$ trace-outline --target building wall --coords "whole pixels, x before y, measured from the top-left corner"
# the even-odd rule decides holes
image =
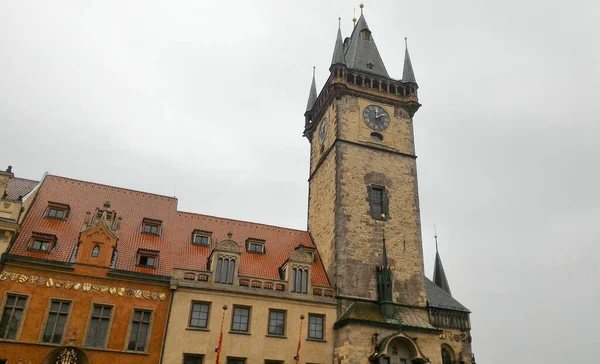
[[[92,363],[97,362],[101,363],[120,361],[128,363],[158,363],[160,355],[170,296],[169,283],[153,284],[127,278],[107,278],[107,269],[76,265],[74,271],[59,268],[27,265],[15,262],[8,262],[0,275],[0,293],[3,305],[7,293],[23,294],[29,297],[16,341],[0,340],[0,359],[8,359],[10,363],[21,360],[25,363],[41,363],[50,352],[60,346],[68,344],[70,339],[74,338],[73,344],[83,349]],[[112,322],[105,349],[95,349],[83,347],[89,325],[91,311],[93,303],[99,303],[113,305]],[[73,301],[61,344],[42,344],[41,340],[51,298],[69,300]],[[125,351],[132,315],[134,308],[153,310],[152,321],[147,349],[146,353],[134,353]]]
[[[199,290],[180,287],[175,291],[165,346],[164,363],[183,363],[183,354],[204,354],[204,363],[214,363],[216,359],[215,349],[218,344],[224,304],[229,307],[225,312],[224,333],[221,358],[223,363],[227,357],[236,357],[247,358],[247,363],[264,363],[264,360],[279,360],[292,364],[297,349],[300,326],[300,315],[307,317],[303,321],[300,363],[332,363],[334,335],[332,327],[335,320],[335,302],[328,303],[311,302],[308,295],[306,301],[264,296],[251,293],[228,292],[209,290]],[[189,318],[192,301],[211,302],[208,330],[189,329]],[[234,305],[251,307],[249,334],[230,333]],[[269,309],[286,310],[285,338],[268,336]],[[325,341],[311,341],[307,339],[309,313],[325,315]]]

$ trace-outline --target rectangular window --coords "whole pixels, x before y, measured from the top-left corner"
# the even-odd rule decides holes
[[[48,317],[41,342],[50,343],[61,343],[63,336],[67,319],[71,305],[70,301],[52,300],[50,306]]]
[[[86,337],[85,346],[103,348],[105,346],[112,310],[112,306],[96,304],[94,304],[93,307],[89,330]]]
[[[382,220],[387,219],[388,215],[387,194],[385,188],[376,186],[369,186],[369,191],[370,209],[371,215],[373,219]],[[385,217],[382,216],[384,213]]]
[[[250,308],[246,307],[238,307],[234,306],[234,309],[232,321],[232,327],[231,331],[236,332],[242,332],[246,333],[249,332],[249,324]]]
[[[308,338],[321,340],[324,338],[324,334],[323,330],[324,326],[324,316],[318,315],[309,314],[309,325]]]
[[[162,221],[158,220],[151,219],[145,218],[142,222],[142,232],[148,234],[156,235],[160,235],[161,231],[161,229]]]
[[[391,364],[391,361],[389,357],[384,357],[383,359],[383,363],[386,364]],[[402,363],[405,364],[407,363]]]
[[[198,231],[194,231],[192,235],[192,243],[196,245],[206,246],[210,246],[211,244],[211,234],[206,232]]]
[[[138,251],[137,261],[137,265],[140,266],[150,268],[156,268],[158,264],[158,253],[156,252],[142,251]]]
[[[250,242],[248,251],[254,253],[263,253],[263,244]]]
[[[246,359],[244,358],[234,358],[228,357],[227,360],[227,364],[244,364],[246,363]]]
[[[151,311],[141,310],[134,310],[134,314],[131,325],[128,347],[127,350],[145,352],[147,349],[147,338],[148,336],[152,313]]]
[[[285,311],[271,310],[269,312],[269,325],[268,334],[273,335],[284,336],[285,332]]]
[[[203,355],[193,354],[184,354],[184,359],[183,364],[202,364],[203,362]]]
[[[48,217],[60,219],[63,219],[65,215],[65,211],[63,209],[53,208],[55,207],[50,207],[48,211]]]
[[[5,339],[15,340],[20,326],[27,299],[27,296],[9,294],[8,293],[0,322],[0,338]]]
[[[197,328],[208,328],[208,320],[210,308],[210,303],[192,302],[192,308],[190,318],[189,326]]]
[[[51,242],[46,240],[36,239],[35,238],[31,246],[31,250],[41,251],[43,252],[47,252],[50,250]]]

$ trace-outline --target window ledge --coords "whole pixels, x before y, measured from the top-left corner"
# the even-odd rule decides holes
[[[248,332],[234,331],[229,331],[230,334],[234,334],[247,335],[252,335]]]
[[[186,327],[186,330],[195,331],[210,331],[210,329],[209,328],[193,327]]]
[[[274,338],[284,339],[287,339],[287,336],[279,335],[272,334],[268,334],[264,336]]]
[[[324,343],[328,342],[327,341],[323,339],[309,338],[305,339],[308,341],[319,342]]]
[[[45,218],[54,220],[65,221],[68,219],[66,218],[61,218],[49,216],[45,216]]]
[[[142,231],[141,234],[154,236],[159,237],[160,237],[160,234],[158,233],[154,233],[146,232]]]

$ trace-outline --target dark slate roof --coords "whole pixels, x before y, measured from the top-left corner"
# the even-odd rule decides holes
[[[306,111],[310,111],[316,101],[317,97],[316,87],[315,76],[315,71],[313,67],[313,74],[311,86],[308,99]]]
[[[332,59],[332,65],[335,64],[345,64],[344,53],[344,48],[342,38],[341,30],[342,29],[338,28],[337,36],[334,48],[334,51]]]
[[[37,181],[20,178],[15,178],[10,179],[7,186],[6,191],[7,196],[6,199],[11,200],[18,200],[19,196],[23,197],[33,190],[39,182]]]
[[[416,83],[416,80],[413,69],[408,50],[407,46],[406,45],[405,53],[405,57],[404,64],[402,81],[407,82],[412,82]]]
[[[451,296],[426,277],[425,278],[425,282],[426,286],[427,296],[428,305],[431,307],[454,310],[466,312],[470,312],[470,310],[464,306]]]
[[[389,78],[386,68],[376,46],[373,36],[371,35],[370,40],[365,40],[360,36],[360,32],[365,29],[370,31],[364,16],[362,13],[352,32],[350,41],[345,51],[345,60],[348,68],[371,73],[379,75],[384,77]],[[370,63],[374,66],[372,69],[366,66]]]
[[[377,303],[357,301],[347,311],[337,322],[350,321],[350,320],[375,323],[391,325],[400,325],[407,327],[426,329],[437,329],[428,322],[427,312],[423,309],[401,306],[394,306],[394,313],[393,318],[387,319],[383,316]]]
[[[448,295],[452,295],[446,275],[441,261],[441,258],[438,252],[436,252],[435,262],[434,267],[433,282],[440,288],[445,291]]]

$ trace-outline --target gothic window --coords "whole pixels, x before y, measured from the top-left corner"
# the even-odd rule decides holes
[[[0,323],[0,338],[3,339],[15,340],[22,321],[22,316],[25,309],[25,305],[27,300],[27,296],[8,294],[6,297],[6,301],[4,306]]]
[[[324,316],[322,315],[309,314],[309,325],[308,338],[312,339],[323,340],[324,338]]]
[[[292,292],[302,293],[306,294],[308,290],[308,269],[294,268],[292,270],[291,284],[292,286]]]
[[[108,334],[112,310],[112,306],[96,304],[94,304],[90,323],[85,344],[86,347],[95,347],[104,348]]]
[[[215,283],[233,284],[234,277],[235,271],[235,265],[236,263],[235,259],[223,258],[218,258],[217,263],[215,275]]]
[[[142,310],[135,309],[130,328],[130,332],[128,346],[127,350],[143,352],[147,351],[147,343],[149,334],[150,322],[151,324],[152,311]]]
[[[91,256],[95,258],[96,256],[97,258],[99,254],[99,250],[100,250],[98,245],[94,246],[94,247],[92,251]]]
[[[42,339],[42,342],[60,344],[62,340],[68,315],[71,307],[71,301],[52,300],[51,302],[47,320]]]
[[[236,332],[242,332],[246,333],[249,332],[250,312],[250,308],[246,307],[234,306],[232,321],[232,326],[231,331]]]
[[[452,355],[450,352],[446,347],[442,347],[441,351],[442,355],[442,364],[453,364]]]
[[[373,219],[382,220],[387,219],[389,215],[388,208],[387,190],[383,187],[377,186],[369,186],[368,193],[369,194],[370,212]]]
[[[352,74],[348,74],[347,77],[347,82],[351,84],[354,84],[355,80],[354,75]]]

